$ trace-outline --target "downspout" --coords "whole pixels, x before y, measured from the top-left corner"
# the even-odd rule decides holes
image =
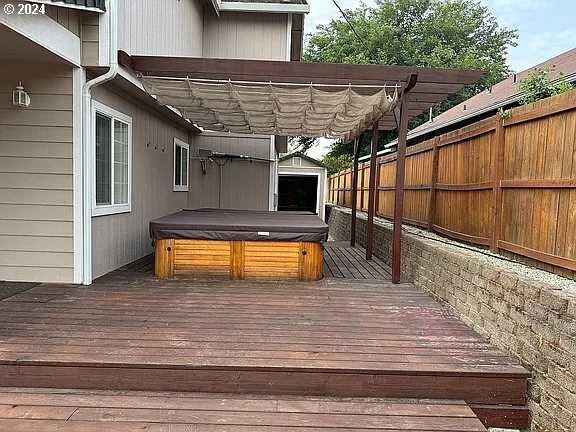
[[[117,58],[118,46],[118,7],[117,0],[109,0],[107,1],[109,52],[109,68],[106,73],[86,82],[83,87],[83,120],[82,124],[83,132],[82,146],[83,158],[83,180],[82,185],[83,191],[83,226],[82,283],[89,286],[92,282],[92,209],[94,197],[92,163],[93,148],[92,123],[92,89],[109,81],[115,78],[118,73],[119,67]]]

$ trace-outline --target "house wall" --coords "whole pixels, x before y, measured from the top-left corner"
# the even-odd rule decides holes
[[[72,109],[72,71],[69,67],[47,64],[13,62],[0,68],[0,280],[22,281],[73,282],[73,246]],[[31,97],[31,106],[26,109],[15,109],[11,103],[11,92],[19,81],[23,82]]]
[[[94,13],[85,13],[81,18],[81,32],[80,36],[81,40],[81,47],[82,65],[89,66],[99,66],[99,43],[100,21],[100,14]]]
[[[83,65],[90,66],[95,66],[99,65],[99,21],[101,14],[94,12],[85,12],[80,10],[69,8],[54,6],[46,6],[46,15],[59,24],[80,38],[81,42],[81,60]]]
[[[220,188],[220,169],[215,162],[207,162],[206,174],[203,174],[200,161],[194,158],[191,162],[190,185],[188,207],[193,208],[202,207],[252,209],[269,209],[270,162],[233,160],[228,162],[222,167],[222,184]],[[256,137],[228,134],[207,133],[194,137],[191,148],[191,157],[197,156],[200,148],[230,154],[240,154],[265,159],[270,159],[270,138],[266,136]]]
[[[203,57],[271,60],[287,60],[289,41],[288,14],[272,14],[223,12],[220,16],[208,15],[204,18]]]
[[[119,49],[133,55],[195,56],[202,57],[203,23],[203,8],[200,0],[119,0]]]
[[[76,36],[80,36],[81,31],[80,27],[81,17],[82,12],[76,9],[66,8],[46,5],[46,15],[48,16],[70,31],[74,33]]]
[[[93,90],[93,99],[132,117],[132,209],[131,213],[93,217],[92,222],[92,238],[93,274],[95,278],[153,252],[148,230],[149,221],[186,207],[188,194],[184,192],[173,192],[173,146],[174,136],[189,143],[187,132],[149,111],[126,95],[116,93],[108,86],[101,86]]]

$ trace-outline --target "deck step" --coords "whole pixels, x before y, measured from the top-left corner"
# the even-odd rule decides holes
[[[488,426],[526,427],[526,391],[529,374],[516,360],[497,350],[429,296],[408,283],[400,286],[376,280],[355,281],[332,279],[316,283],[261,283],[241,281],[160,281],[144,273],[117,272],[84,289],[65,285],[42,285],[0,302],[0,387],[71,388],[89,390],[196,392],[272,394],[282,397],[362,397],[465,400]]]
[[[15,432],[131,432],[139,431],[154,432],[161,431],[182,432],[226,432],[230,431],[251,432],[327,432],[384,431],[388,432],[411,431],[477,432],[487,430],[466,403],[461,401],[389,399],[354,399],[306,397],[277,397],[269,395],[238,395],[207,393],[151,393],[135,392],[87,391],[58,389],[0,388],[0,430]]]

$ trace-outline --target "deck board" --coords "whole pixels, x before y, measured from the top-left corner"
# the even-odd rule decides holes
[[[353,249],[341,244],[328,244],[325,256],[333,276],[317,282],[271,282],[179,280],[159,280],[153,277],[146,259],[101,278],[89,287],[42,284],[0,301],[0,387],[32,387],[101,390],[171,392],[207,392],[281,395],[285,397],[304,396],[369,397],[464,400],[488,422],[506,406],[510,417],[525,419],[527,371],[516,361],[495,348],[428,295],[409,284],[392,285],[388,280],[387,267],[378,260],[364,261],[362,249]],[[131,411],[91,411],[84,408],[76,419],[83,426],[87,419],[118,418],[121,423],[137,424]],[[288,432],[296,425],[266,425],[270,430]],[[0,410],[13,403],[0,391]],[[29,424],[7,423],[17,431],[28,431]],[[310,431],[329,426],[312,423]],[[49,430],[60,431],[57,418]],[[39,406],[30,399],[22,406]],[[54,409],[54,417],[68,412]],[[169,420],[159,415],[159,425]],[[386,426],[393,431],[398,425],[391,423]],[[424,426],[413,422],[414,431]],[[213,430],[225,430],[226,423]],[[243,425],[248,431],[256,425]],[[54,401],[54,408],[65,406]],[[349,422],[343,428],[352,430]]]
[[[324,269],[326,277],[337,278],[347,278],[361,280],[373,279],[378,280],[390,280],[391,276],[391,270],[385,263],[375,256],[369,261],[364,258],[365,251],[358,247],[350,247],[349,243],[345,242],[326,242],[324,249]]]
[[[372,430],[376,432],[383,431],[428,431],[479,432],[486,430],[474,413],[463,401],[427,400],[350,399],[302,397],[266,397],[255,395],[235,395],[229,394],[116,392],[71,390],[22,388],[0,389],[0,429],[15,432],[88,432],[105,430],[110,431],[201,431],[222,432],[230,430],[252,432],[348,432]]]

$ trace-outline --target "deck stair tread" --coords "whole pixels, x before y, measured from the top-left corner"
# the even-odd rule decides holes
[[[486,430],[469,406],[462,401],[400,399],[301,397],[282,397],[262,395],[241,395],[206,393],[187,393],[108,391],[87,391],[64,389],[0,388],[0,430],[9,430],[13,432],[108,432],[157,431],[200,431],[221,432],[230,431],[261,432],[309,432],[412,431],[477,432]]]

